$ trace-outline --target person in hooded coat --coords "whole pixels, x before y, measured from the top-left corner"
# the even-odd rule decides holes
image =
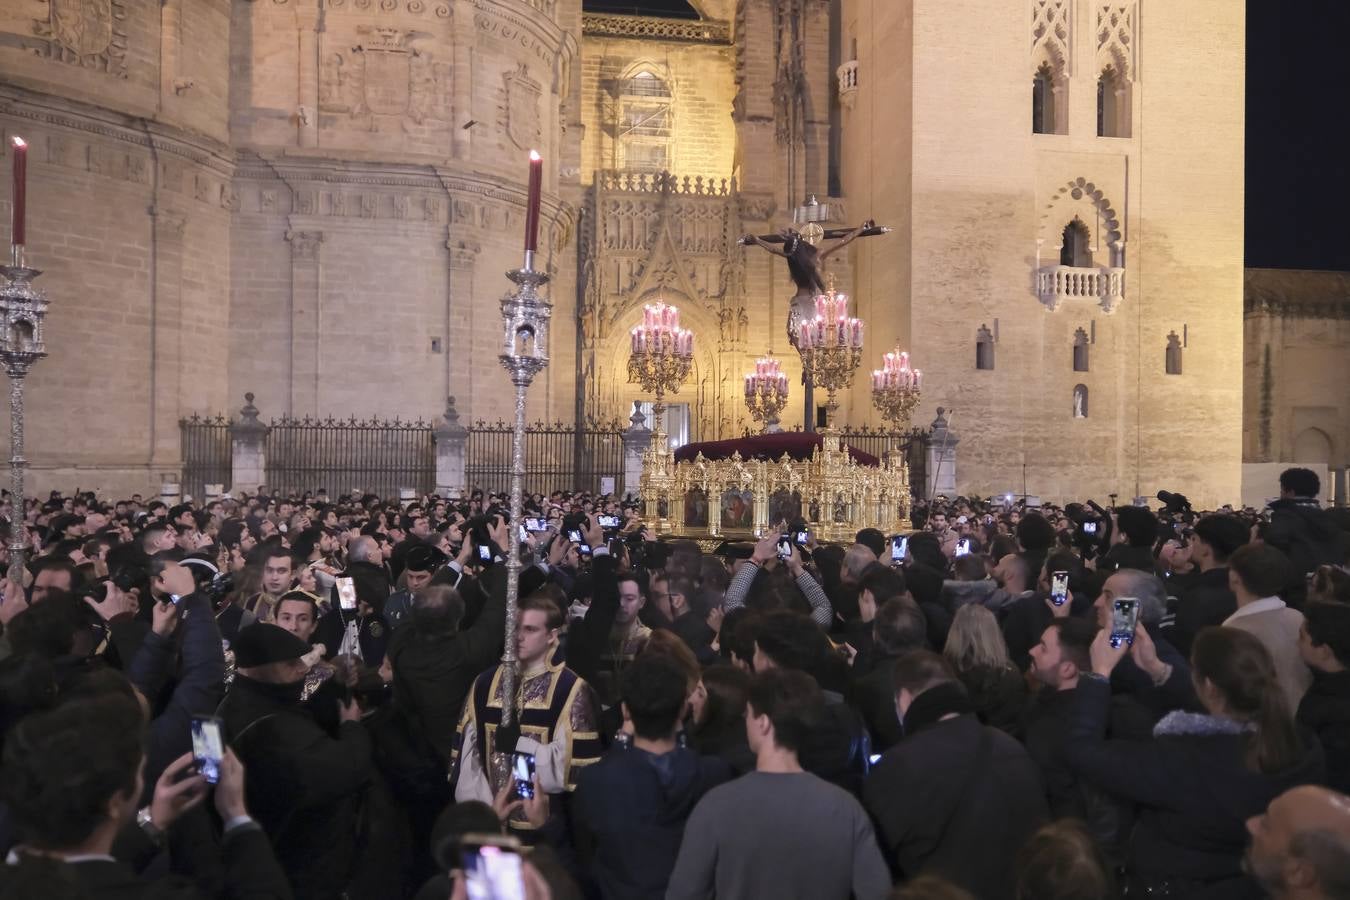
[[[687,819],[704,793],[732,777],[731,768],[719,758],[703,756],[679,744],[677,733],[686,709],[688,690],[686,676],[674,662],[661,656],[639,656],[626,671],[621,698],[626,739],[618,743],[599,761],[583,770],[578,780],[574,810],[579,850],[593,872],[601,896],[608,900],[658,900],[662,898],[678,856]]]

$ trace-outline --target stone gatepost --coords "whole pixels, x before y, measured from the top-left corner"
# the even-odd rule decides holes
[[[932,423],[927,462],[927,495],[929,499],[941,495],[951,498],[955,497],[957,490],[956,447],[959,442],[958,436],[950,430],[944,407],[938,407],[936,420]]]
[[[466,474],[466,448],[469,431],[459,423],[459,415],[455,407],[455,397],[449,395],[442,421],[433,432],[436,449],[436,493],[445,498],[459,498],[467,496],[468,490]]]
[[[254,404],[254,393],[245,393],[246,404],[240,410],[239,420],[230,426],[231,440],[231,472],[232,478],[231,491],[236,500],[242,493],[255,494],[266,482],[266,438],[269,428],[259,420],[259,411]]]
[[[635,401],[633,412],[630,418],[630,427],[623,432],[624,458],[624,473],[622,489],[625,495],[636,497],[639,492],[639,484],[642,472],[642,463],[643,453],[650,447],[652,431],[645,426],[646,417],[640,410],[640,403]]]

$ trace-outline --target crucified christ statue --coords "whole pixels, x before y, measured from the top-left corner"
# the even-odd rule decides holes
[[[815,226],[822,239],[835,241],[823,249],[818,249],[802,233],[787,227],[772,235],[745,235],[737,242],[742,245],[756,245],[775,255],[786,258],[790,276],[798,289],[790,303],[787,327],[789,344],[796,348],[798,324],[814,316],[814,298],[827,290],[821,270],[827,258],[858,238],[888,233],[891,228],[877,225],[870,219],[855,228],[840,228],[821,231]],[[810,379],[803,375],[805,399],[805,426],[808,431],[814,430],[813,389]]]

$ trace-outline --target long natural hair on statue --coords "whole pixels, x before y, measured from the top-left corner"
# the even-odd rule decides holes
[[[820,257],[818,249],[803,238],[796,230],[784,229],[781,233],[785,239],[784,251],[791,278],[798,288],[799,293],[808,292],[811,297],[825,293],[825,284],[820,272]]]

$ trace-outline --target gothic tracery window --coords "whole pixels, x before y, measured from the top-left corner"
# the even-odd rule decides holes
[[[649,71],[642,70],[621,82],[619,88],[619,120],[616,124],[616,137],[619,149],[619,168],[634,171],[658,172],[671,169],[672,123],[673,106],[671,89],[668,82]]]
[[[1042,134],[1057,133],[1057,113],[1055,91],[1055,74],[1048,63],[1043,63],[1036,72],[1033,78],[1032,111],[1033,123],[1033,133]]]

